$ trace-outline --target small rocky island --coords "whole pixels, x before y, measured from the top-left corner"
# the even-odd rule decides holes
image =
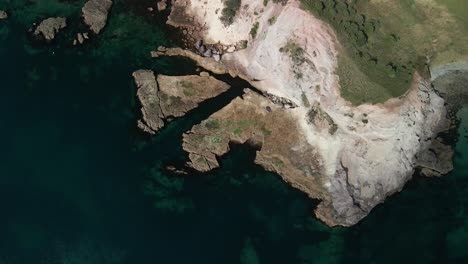
[[[38,38],[43,39],[47,42],[49,42],[55,39],[57,33],[58,33],[67,26],[67,22],[66,18],[62,17],[52,17],[46,19],[39,23],[39,24],[35,29],[33,33],[34,36]]]
[[[4,20],[8,19],[8,15],[6,11],[2,10],[0,10],[0,20]]]
[[[108,14],[112,6],[112,0],[90,0],[86,3],[82,9],[82,13],[85,24],[89,26],[90,30],[96,35],[100,33],[105,26],[107,22]]]
[[[166,124],[175,118],[184,116],[189,111],[196,108],[202,102],[210,98],[215,97],[228,90],[230,86],[223,82],[216,79],[205,72],[200,73],[200,75],[178,76],[174,76],[158,75],[157,78],[152,70],[139,70],[132,73],[138,89],[137,95],[142,106],[142,112],[143,118],[138,121],[138,126],[144,131],[154,134]]]

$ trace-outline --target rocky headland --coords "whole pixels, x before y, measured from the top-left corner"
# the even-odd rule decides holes
[[[46,19],[39,23],[39,24],[35,29],[32,34],[37,38],[43,39],[48,42],[54,40],[56,36],[57,32],[58,33],[67,26],[67,22],[66,18],[62,17],[52,17]]]
[[[363,219],[378,204],[384,202],[387,197],[402,190],[406,182],[411,179],[417,168],[429,176],[447,174],[452,168],[453,151],[437,135],[451,126],[444,100],[433,87],[431,81],[415,72],[409,91],[401,97],[390,99],[384,103],[353,105],[341,97],[339,79],[336,73],[341,46],[333,30],[329,25],[302,9],[300,1],[292,0],[279,3],[248,0],[241,1],[242,7],[230,25],[221,20],[222,1],[209,3],[198,0],[175,0],[168,23],[183,30],[187,37],[188,49],[170,49],[160,48],[152,53],[153,57],[163,56],[184,56],[195,60],[200,66],[217,73],[225,73],[242,78],[261,91],[261,95],[247,89],[243,98],[238,98],[184,135],[183,147],[189,154],[190,166],[200,171],[208,171],[219,166],[216,158],[228,152],[230,142],[249,143],[258,149],[256,162],[267,170],[276,172],[288,183],[321,202],[315,211],[316,216],[330,226],[351,226]],[[290,102],[293,108],[278,103],[278,97],[283,102]],[[207,47],[212,49],[211,54],[206,54]],[[219,53],[221,58],[212,58]]]
[[[89,26],[90,30],[96,35],[100,33],[105,26],[107,22],[109,12],[112,6],[112,0],[90,0],[85,3],[82,9],[82,14],[85,24]]]
[[[137,95],[142,106],[141,110],[143,117],[138,121],[138,125],[143,131],[154,134],[164,126],[168,122],[176,118],[183,116],[189,111],[196,108],[202,102],[210,98],[215,97],[228,90],[230,86],[223,82],[216,79],[205,72],[200,73],[200,75],[178,76],[155,75],[153,71],[149,70],[138,70],[133,73],[134,80],[138,88]]]

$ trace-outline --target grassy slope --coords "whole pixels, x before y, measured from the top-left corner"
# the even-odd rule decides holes
[[[421,1],[409,0],[398,0],[394,1],[382,0],[369,1],[365,0],[302,0],[303,7],[331,24],[336,31],[344,49],[340,55],[338,73],[343,97],[355,104],[368,103],[381,103],[390,98],[403,95],[408,89],[415,71],[427,75],[427,68],[426,63],[428,59],[442,63],[468,54],[466,44],[467,29],[466,24],[455,19],[441,6],[434,4],[421,4]],[[437,0],[444,3],[449,0]]]

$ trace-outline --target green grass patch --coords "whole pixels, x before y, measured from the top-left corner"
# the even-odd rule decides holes
[[[264,136],[267,137],[271,135],[272,131],[266,128],[265,124],[262,124],[261,128],[260,128]]]
[[[232,132],[233,134],[238,136],[242,134],[244,131],[246,129],[255,125],[255,121],[251,120],[250,118],[246,118],[238,121],[233,125]]]
[[[463,40],[457,35],[463,32],[450,33],[454,26],[436,18],[440,18],[440,11],[435,8],[423,6],[412,0],[380,1],[354,0],[349,1],[335,0],[301,0],[303,8],[310,11],[333,26],[344,49],[341,53],[338,72],[343,97],[355,104],[368,103],[381,103],[390,98],[403,95],[410,86],[413,75],[416,71],[424,76],[428,75],[426,62],[440,52],[452,45],[462,50]],[[434,45],[434,39],[438,39],[437,45]]]
[[[194,91],[186,89],[185,90],[184,88],[183,93],[185,96],[190,96],[188,97],[193,96],[196,94]]]
[[[234,21],[234,19],[241,5],[241,1],[239,0],[224,0],[224,7],[222,10],[222,15],[220,19],[226,27],[227,26],[231,25]]]
[[[207,121],[206,120],[205,127],[211,130],[215,130],[220,128],[221,127],[220,122],[216,119],[211,119]]]
[[[273,25],[276,21],[277,20],[276,16],[274,16],[268,19],[268,21],[269,25]]]
[[[193,84],[192,82],[180,81],[179,80],[178,85],[183,87],[184,88],[193,88]]]

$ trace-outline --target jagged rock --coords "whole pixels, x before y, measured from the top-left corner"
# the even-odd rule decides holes
[[[442,143],[439,139],[433,139],[430,147],[421,152],[417,157],[417,166],[421,168],[421,174],[428,177],[438,177],[448,173],[453,170],[453,158],[454,152],[451,146],[446,145]]]
[[[82,44],[84,42],[84,38],[82,34],[80,33],[78,33],[77,36],[77,40],[79,44]]]
[[[229,85],[210,76],[199,76],[195,75],[183,76],[172,76],[158,75],[157,78],[151,70],[138,70],[132,74],[138,87],[137,95],[142,106],[143,119],[138,122],[138,126],[143,130],[149,133],[153,134],[163,127],[166,122],[170,122],[175,118],[183,116],[189,111],[197,107],[202,102],[210,98],[215,97],[229,89]]]
[[[8,15],[6,11],[0,10],[0,20],[4,20],[8,18]]]
[[[435,137],[440,131],[437,126],[446,119],[446,108],[443,100],[434,90],[428,81],[416,73],[410,88],[405,95],[377,105],[352,105],[342,97],[337,73],[340,45],[331,27],[299,7],[301,1],[289,1],[281,6],[269,5],[265,8],[261,1],[247,1],[229,29],[224,31],[219,19],[219,9],[212,7],[217,4],[222,8],[223,2],[195,5],[187,4],[187,0],[175,0],[168,23],[177,27],[195,30],[191,37],[234,46],[244,51],[229,54],[228,60],[218,62],[191,52],[172,48],[166,55],[185,56],[194,60],[205,69],[218,74],[226,73],[242,78],[261,91],[277,96],[269,98],[255,99],[250,94],[235,100],[184,135],[184,149],[188,152],[192,167],[203,172],[219,166],[217,157],[229,151],[229,141],[246,142],[257,133],[265,133],[262,148],[257,154],[256,161],[268,170],[276,172],[288,183],[313,198],[319,199],[320,203],[315,212],[316,216],[330,226],[350,226],[359,222],[376,206],[393,194],[402,190],[406,182],[411,179],[417,166],[417,156],[423,156],[424,151],[431,148],[431,142],[426,139]],[[250,39],[251,19],[260,7],[267,13],[274,13],[281,27],[270,27],[265,19],[257,21],[262,29],[262,38]],[[291,39],[303,49],[307,62],[299,65],[279,51]],[[310,118],[310,107],[316,102],[320,103],[320,114]],[[330,126],[333,122],[337,127],[336,133],[330,133]],[[290,109],[296,102],[301,106]],[[458,78],[462,85],[464,79]],[[266,131],[261,131],[264,124]]]
[[[199,76],[200,75],[202,77],[208,77],[211,75],[207,72],[204,71],[200,72]]]
[[[160,12],[166,10],[167,6],[167,1],[165,0],[160,0],[159,2],[158,0],[157,7],[158,11]]]
[[[198,51],[203,45],[203,40],[198,40],[195,44],[195,47]]]
[[[212,49],[207,49],[203,54],[204,57],[212,57],[213,53]]]
[[[56,35],[59,31],[67,26],[66,19],[67,18],[61,17],[51,17],[53,18],[48,18],[44,20],[38,25],[34,31],[34,36],[43,38],[47,41],[50,41],[54,39]]]
[[[202,45],[198,48],[198,52],[203,55],[206,51],[206,47],[203,45]]]
[[[106,25],[109,11],[112,5],[112,0],[91,0],[86,3],[82,9],[82,13],[84,20],[85,24],[89,26],[92,31],[96,34],[99,34],[100,32]]]
[[[298,107],[298,105],[292,101],[288,99],[274,95],[270,93],[264,93],[264,96],[271,100],[274,104],[278,105],[284,108],[294,108]]]
[[[227,48],[226,52],[231,53],[235,51],[236,51],[236,47],[234,46],[229,46],[231,47]]]
[[[167,167],[166,165],[166,170],[172,173],[179,175],[188,175],[188,172],[182,169],[180,169],[174,166],[170,165],[168,165]]]
[[[163,127],[164,123],[162,119],[164,116],[159,105],[158,87],[154,73],[150,70],[139,70],[135,72],[134,71],[133,76],[136,84],[138,88],[137,96],[142,106],[141,111],[142,111],[143,119],[138,122],[139,127],[146,131],[156,131]]]
[[[213,57],[214,60],[218,62],[219,61],[221,60],[221,55],[219,54],[214,54]]]

